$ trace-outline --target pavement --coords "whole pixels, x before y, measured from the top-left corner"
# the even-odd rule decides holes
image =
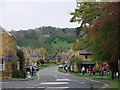
[[[4,80],[1,79],[0,81],[6,82],[9,81],[24,81],[35,80],[39,79],[39,75],[35,76],[34,76],[29,79],[30,78],[24,78],[26,79],[22,78],[12,78]]]
[[[37,73],[37,76],[41,78],[37,78],[32,80],[33,79],[28,80],[8,81],[2,82],[1,81],[3,90],[13,90],[20,89],[24,90],[28,89],[28,90],[32,89],[45,90],[78,90],[82,89],[89,90],[91,89],[92,90],[96,89],[95,90],[102,88],[105,88],[106,86],[106,84],[105,83],[94,80],[89,79],[89,78],[74,76],[75,75],[70,75],[66,73],[61,73],[57,71],[58,66],[52,67],[46,68],[42,70]]]

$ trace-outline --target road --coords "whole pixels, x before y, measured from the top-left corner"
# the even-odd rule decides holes
[[[77,89],[80,90],[80,88],[83,89],[83,88],[89,90],[90,90],[90,85],[93,84],[93,88],[101,88],[105,85],[103,83],[96,81],[92,80],[82,77],[81,77],[70,75],[66,73],[65,74],[63,73],[57,72],[57,67],[50,67],[45,69],[44,69],[39,72],[38,74],[40,77],[41,78],[37,80],[21,81],[15,81],[3,82],[2,84],[2,88],[7,88],[7,90],[8,90],[8,88],[12,90],[14,90],[19,89],[19,88],[23,90],[23,88],[30,90],[30,89],[47,90],[73,90]]]

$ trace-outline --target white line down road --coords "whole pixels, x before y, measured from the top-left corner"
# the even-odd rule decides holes
[[[48,84],[46,85],[51,84],[49,85],[54,84],[52,85],[59,84],[70,84],[67,82],[44,82],[39,84]]]
[[[47,87],[47,89],[63,89],[68,88],[70,87]]]
[[[55,81],[72,81],[69,79],[58,79]]]

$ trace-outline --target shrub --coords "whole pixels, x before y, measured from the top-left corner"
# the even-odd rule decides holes
[[[16,69],[12,71],[12,78],[22,78],[22,72],[19,70]]]
[[[41,60],[37,61],[37,65],[42,64],[43,65],[45,63],[43,59],[39,59]]]
[[[74,57],[70,59],[70,64],[73,65],[74,69],[75,67],[79,70],[75,71],[76,72],[80,72],[80,68],[82,60],[82,59],[77,56]],[[75,65],[76,63],[76,66]]]

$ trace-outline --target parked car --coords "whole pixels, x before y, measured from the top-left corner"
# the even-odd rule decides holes
[[[64,67],[65,66],[61,64],[61,65],[58,66],[59,69]]]
[[[104,71],[106,71],[110,69],[108,68],[110,67],[106,66],[104,67]]]
[[[27,66],[25,67],[27,71],[30,71],[30,66]]]
[[[65,63],[60,63],[58,67],[59,69],[64,67]]]

